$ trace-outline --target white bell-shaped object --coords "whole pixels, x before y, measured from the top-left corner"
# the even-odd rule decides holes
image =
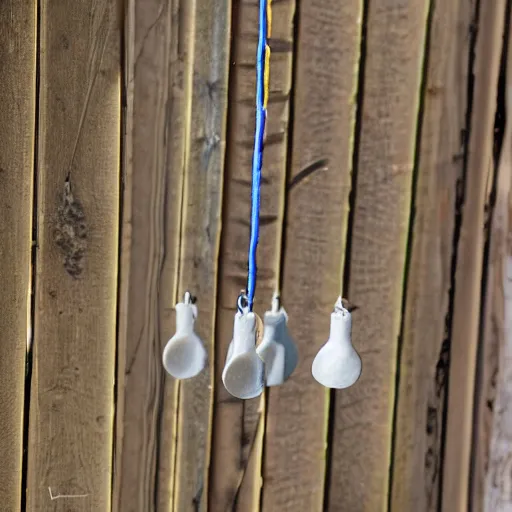
[[[350,311],[343,306],[341,297],[339,297],[331,317],[330,336],[328,340],[318,353],[313,362],[312,369],[313,377],[321,384],[326,387],[331,388],[341,389],[349,387],[357,381],[361,373],[362,364],[360,357],[353,347],[351,341],[351,336],[352,320]]]
[[[200,373],[205,366],[207,358],[207,353],[201,340],[194,331],[194,326],[197,315],[197,306],[192,303],[192,299],[190,293],[186,291],[183,302],[176,304],[176,334],[169,340],[164,349],[163,354],[163,366],[170,375],[177,379],[186,379],[194,377]]]
[[[229,347],[225,365],[222,375],[222,379],[225,387],[230,394],[238,398],[245,399],[255,398],[261,394],[264,388],[264,365],[262,360],[258,356],[256,352],[257,322],[257,318],[254,313],[246,311],[239,312],[235,316],[233,338]]]
[[[278,295],[275,293],[272,303],[272,310],[265,313],[263,324],[264,322],[263,340],[256,350],[258,355],[265,364],[266,386],[276,386],[281,384],[292,374],[296,367],[298,362],[298,351],[296,346],[289,334],[287,325],[288,317],[285,309],[281,307]]]

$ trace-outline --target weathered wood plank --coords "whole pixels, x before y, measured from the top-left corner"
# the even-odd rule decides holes
[[[190,123],[190,106],[192,87],[192,51],[193,3],[168,0],[131,0],[128,4],[125,32],[126,52],[126,134],[124,147],[125,183],[121,261],[118,368],[118,386],[114,492],[114,510],[139,512],[145,510],[169,512],[173,508],[176,452],[177,386],[174,380],[166,376],[161,362],[163,347],[173,333],[175,325],[174,306],[178,297],[178,261],[180,250],[183,179],[186,166],[185,154],[187,130]]]
[[[174,510],[178,512],[206,510],[207,506],[213,391],[214,343],[214,328],[217,292],[217,268],[219,251],[223,176],[225,145],[231,11],[231,0],[222,0],[214,2],[194,2],[194,22],[190,36],[193,40],[193,85],[189,128],[186,134],[182,235],[178,290],[181,297],[186,290],[197,296],[198,318],[196,329],[208,349],[209,362],[204,371],[195,378],[180,382],[178,411]]]
[[[480,320],[482,271],[484,247],[485,207],[489,186],[492,182],[494,169],[493,155],[494,123],[496,107],[496,95],[499,72],[505,13],[505,1],[501,0],[491,3],[481,4],[476,45],[474,74],[475,78],[473,102],[471,116],[461,235],[459,239],[451,343],[450,368],[448,391],[448,411],[443,472],[442,509],[455,512],[466,511],[468,507],[470,476],[470,462],[473,426],[475,379]]]
[[[362,4],[358,2],[315,1],[301,3],[299,14],[298,55],[296,77],[293,149],[287,187],[287,220],[284,233],[285,241],[282,287],[282,297],[290,318],[290,328],[300,351],[299,365],[288,383],[270,391],[267,427],[265,441],[263,508],[264,512],[301,510],[322,511],[325,468],[325,447],[328,410],[327,391],[317,384],[311,376],[311,364],[317,351],[328,336],[330,313],[340,290],[341,274],[348,209],[352,160],[352,135],[355,119],[355,99],[357,86]]]
[[[446,320],[449,310],[449,295],[452,279],[453,238],[457,211],[457,182],[462,176],[464,142],[461,138],[466,122],[469,40],[468,36],[474,4],[456,1],[452,2],[436,2],[432,4],[428,65],[423,102],[424,110],[418,149],[418,175],[416,189],[414,221],[402,336],[394,441],[391,510],[413,510],[417,512],[437,512],[447,372]]]
[[[214,412],[214,438],[209,507],[213,511],[237,510],[244,511],[258,510],[261,484],[261,462],[264,413],[263,398],[243,402],[232,398],[222,386],[221,374],[232,333],[236,301],[241,289],[246,288],[247,252],[249,237],[251,166],[255,119],[255,65],[258,19],[258,6],[254,1],[245,0],[234,5],[233,29],[234,37],[232,56],[233,67],[230,88],[229,136],[228,144],[222,242],[216,339],[216,392]],[[258,282],[255,310],[261,317],[269,307],[273,293],[278,286],[286,164],[288,117],[292,58],[294,1],[287,0],[273,3],[271,49],[270,89],[261,200],[261,231],[258,252]]]
[[[2,453],[0,502],[5,510],[19,510],[21,501],[25,366],[27,344],[30,340],[29,322],[31,274],[32,207],[34,155],[36,81],[36,2],[32,0],[0,3],[0,59],[2,72],[0,78],[0,111],[3,127],[0,132],[0,246],[2,264],[0,270],[0,306],[2,313],[0,317],[0,373],[1,377],[0,396],[2,411],[0,422],[0,453]]]
[[[107,0],[75,2],[45,0],[40,3],[41,21],[40,92],[38,174],[37,260],[34,344],[30,412],[27,488],[27,510],[84,511],[110,511],[113,427],[118,249],[120,163],[120,4]]]
[[[485,295],[483,337],[480,363],[483,367],[481,371],[480,388],[478,392],[479,400],[478,406],[473,459],[473,471],[471,495],[473,509],[491,512],[506,512],[511,510],[510,493],[511,484],[510,465],[510,455],[512,451],[512,439],[510,435],[510,413],[512,345],[510,325],[511,316],[510,301],[511,262],[512,248],[510,232],[510,220],[512,212],[512,206],[510,194],[512,175],[512,39],[508,33],[507,51],[503,63],[505,76],[503,104],[505,126],[496,180],[496,199],[491,223],[487,275],[487,289]]]
[[[332,442],[332,459],[328,510],[385,510],[388,502],[389,471],[394,403],[397,342],[400,330],[404,269],[409,221],[421,81],[423,68],[426,25],[429,2],[424,0],[393,2],[370,2],[367,18],[366,55],[364,63],[364,84],[361,120],[354,216],[351,244],[348,294],[350,301],[361,308],[354,313],[353,343],[364,361],[361,380],[349,389],[336,392],[334,409],[335,419]]]
[[[483,267],[482,310],[479,345],[477,353],[475,404],[470,480],[469,499],[473,510],[506,510],[510,495],[505,490],[509,476],[502,470],[506,465],[497,461],[508,453],[500,450],[508,445],[500,443],[506,430],[501,424],[506,407],[501,392],[502,386],[506,389],[506,380],[500,380],[508,372],[503,365],[504,375],[500,373],[501,360],[508,361],[500,356],[507,353],[505,333],[505,294],[507,263],[507,240],[509,228],[509,202],[511,181],[512,149],[512,129],[510,121],[512,95],[510,85],[512,76],[511,41],[509,31],[505,28],[497,92],[497,107],[495,121],[495,138],[493,152],[494,179],[487,189],[486,210],[489,215],[485,224],[486,250]],[[510,4],[506,10],[510,17]],[[497,432],[492,428],[496,422]],[[497,393],[501,395],[496,401]]]

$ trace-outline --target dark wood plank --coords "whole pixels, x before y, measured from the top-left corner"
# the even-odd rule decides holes
[[[382,510],[387,508],[397,348],[397,342],[400,330],[404,269],[409,221],[421,81],[423,68],[428,0],[390,2],[370,2],[367,18],[366,55],[364,63],[364,86],[362,108],[353,229],[351,243],[348,296],[351,302],[360,307],[353,315],[353,342],[362,357],[363,371],[361,378],[353,387],[336,392],[334,408],[335,420],[332,439],[328,510]]]
[[[328,338],[330,314],[340,291],[341,273],[347,222],[354,125],[361,29],[361,3],[354,1],[345,2],[312,0],[300,3],[296,83],[294,97],[294,134],[287,194],[287,220],[284,233],[285,241],[282,287],[283,302],[289,314],[291,331],[299,347],[300,358],[298,367],[288,382],[270,391],[263,476],[263,508],[264,512],[305,510],[313,512],[322,510],[324,489],[326,432],[328,412],[328,392],[313,380],[311,373],[312,361],[321,345]]]
[[[41,1],[41,55],[38,172],[38,240],[33,367],[30,406],[27,495],[27,510],[82,511],[110,511],[113,433],[118,249],[120,162],[120,4],[108,0],[73,2],[62,1]]]
[[[2,409],[0,424],[0,453],[2,453],[0,502],[5,510],[18,510],[21,502],[25,366],[27,343],[31,342],[29,324],[31,273],[32,207],[34,155],[36,80],[36,3],[31,0],[0,3],[0,112],[3,125],[0,131],[0,243],[2,258],[0,273],[0,305],[2,313],[0,317],[0,373],[1,377],[0,398]]]
[[[230,98],[229,129],[223,223],[216,339],[216,393],[214,411],[214,436],[209,511],[237,510],[244,511],[258,510],[260,497],[262,440],[264,419],[263,398],[243,402],[232,398],[223,387],[221,374],[232,333],[237,296],[246,285],[247,255],[249,237],[251,166],[255,119],[255,65],[258,19],[258,3],[248,0],[234,4],[233,42]],[[261,202],[261,231],[258,252],[258,280],[255,310],[261,317],[270,306],[272,296],[278,285],[286,163],[289,99],[292,58],[294,1],[287,0],[273,3],[271,49],[270,92]]]
[[[418,152],[418,173],[408,279],[406,285],[406,296],[401,349],[392,468],[392,487],[391,510],[413,510],[417,512],[437,512],[438,508],[443,422],[446,400],[447,361],[446,320],[449,310],[449,295],[452,279],[453,240],[457,207],[457,183],[462,177],[464,156],[461,135],[466,126],[469,32],[474,4],[456,1],[432,3],[428,65],[425,88],[424,109]]]
[[[476,43],[474,73],[475,78],[468,151],[468,157],[463,214],[455,280],[455,290],[451,345],[448,397],[448,411],[443,472],[442,509],[457,512],[467,511],[469,505],[471,453],[473,426],[475,381],[481,305],[481,286],[484,248],[485,206],[494,171],[493,153],[494,125],[496,106],[496,96],[502,46],[505,12],[505,2],[501,0],[480,6],[478,33]]]
[[[131,0],[128,4],[126,23],[126,95],[127,101],[125,151],[125,185],[121,256],[116,447],[113,509],[128,512],[171,510],[173,505],[176,455],[177,386],[174,380],[166,375],[161,362],[163,346],[174,333],[175,317],[174,306],[178,297],[178,261],[180,250],[182,197],[187,127],[190,121],[189,109],[192,87],[192,41],[193,13],[191,4],[164,0]]]
[[[185,173],[178,290],[181,298],[186,289],[197,297],[198,317],[195,329],[208,348],[208,364],[204,371],[195,378],[180,382],[178,411],[174,511],[179,512],[206,510],[207,505],[213,393],[214,328],[217,292],[217,270],[221,222],[222,184],[226,138],[226,122],[231,10],[231,0],[223,0],[214,2],[196,2],[193,14],[193,25],[190,37],[193,41],[193,88],[187,129],[185,152]]]

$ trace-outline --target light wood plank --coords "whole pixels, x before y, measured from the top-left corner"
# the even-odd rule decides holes
[[[468,36],[474,3],[457,2],[437,2],[432,5],[429,51],[423,116],[418,152],[419,158],[411,252],[406,292],[406,301],[400,360],[400,377],[397,392],[397,408],[394,435],[395,442],[392,465],[392,487],[391,510],[413,510],[417,512],[438,511],[443,429],[448,371],[448,345],[446,329],[452,274],[453,242],[458,195],[457,182],[462,178],[464,157],[461,136],[466,125],[466,116],[469,40]]]
[[[328,510],[384,510],[387,506],[397,350],[397,341],[400,330],[404,269],[408,233],[420,90],[422,77],[428,0],[414,0],[395,2],[370,2],[367,18],[366,55],[364,63],[364,84],[355,201],[354,222],[352,231],[348,295],[351,302],[360,307],[353,315],[353,342],[362,357],[363,371],[361,378],[353,387],[336,392]]]
[[[512,132],[510,124],[512,90],[510,86],[512,75],[511,40],[509,32],[505,25],[504,40],[500,62],[500,73],[498,81],[493,156],[494,179],[488,185],[485,209],[488,215],[485,227],[485,249],[483,269],[481,319],[476,371],[473,440],[471,463],[469,498],[473,510],[505,510],[510,499],[505,489],[510,480],[502,460],[507,458],[506,443],[499,442],[506,437],[506,422],[502,423],[507,406],[503,399],[502,389],[507,387],[507,368],[504,364],[500,374],[501,361],[507,362],[507,348],[505,316],[505,292],[507,281],[507,241],[509,226],[509,205],[512,156]],[[498,428],[494,432],[494,423]]]
[[[234,37],[232,60],[233,64],[230,93],[229,129],[222,241],[216,338],[216,395],[214,411],[214,437],[209,510],[216,511],[235,510],[246,511],[259,510],[264,409],[263,398],[243,402],[232,398],[222,386],[221,374],[232,333],[236,302],[239,292],[246,287],[247,253],[249,238],[251,167],[255,121],[255,63],[258,21],[258,5],[253,1],[245,0],[234,5],[233,29]],[[270,91],[262,185],[260,242],[258,249],[258,282],[256,296],[255,310],[261,317],[270,306],[273,293],[278,286],[286,163],[289,98],[291,82],[294,1],[273,2],[271,49]]]
[[[330,314],[340,291],[341,274],[348,209],[355,115],[362,7],[359,1],[342,2],[313,0],[301,3],[297,22],[299,26],[296,83],[294,95],[294,133],[290,172],[287,185],[287,218],[285,233],[282,296],[290,318],[290,329],[299,347],[300,359],[297,369],[288,382],[270,391],[265,447],[263,486],[263,508],[264,512],[307,510],[313,512],[322,510],[324,497],[325,447],[328,410],[327,391],[314,381],[311,375],[311,364],[320,346],[328,338]]]
[[[29,0],[0,3],[0,60],[1,64],[0,91],[0,115],[3,125],[0,136],[0,253],[2,264],[0,270],[0,306],[2,313],[0,317],[0,373],[1,377],[0,396],[2,411],[0,422],[0,453],[2,453],[0,502],[5,510],[18,510],[21,504],[25,368],[26,351],[30,338],[29,323],[30,311],[32,216],[36,82],[36,2]]]
[[[214,328],[217,292],[217,274],[221,221],[222,185],[226,139],[226,119],[230,38],[231,4],[229,0],[211,2],[195,1],[193,5],[193,25],[190,37],[193,41],[193,78],[190,119],[186,134],[184,195],[183,200],[182,237],[179,271],[179,288],[180,300],[187,289],[197,298],[198,316],[196,331],[208,348],[209,361],[204,371],[195,378],[180,382],[178,419],[174,510],[178,512],[206,510],[207,505],[213,393],[214,339]]]
[[[41,55],[38,174],[38,238],[33,369],[30,403],[27,497],[27,510],[82,511],[110,511],[111,495],[117,287],[120,164],[120,31],[119,4],[107,0],[75,2],[41,1]]]
[[[478,393],[476,432],[473,437],[476,441],[473,446],[473,484],[471,491],[473,509],[491,512],[506,512],[511,510],[510,493],[511,484],[510,463],[510,455],[512,451],[512,437],[510,433],[510,413],[512,345],[510,336],[511,302],[510,284],[512,275],[512,249],[510,231],[510,219],[512,215],[511,188],[512,170],[512,39],[508,33],[508,41],[504,47],[502,56],[505,76],[503,104],[497,103],[504,116],[505,127],[496,179],[496,197],[490,229],[490,237],[487,274],[487,287],[485,295],[483,336],[480,362],[482,367]]]
[[[493,155],[493,142],[497,84],[498,80],[504,23],[505,1],[499,0],[480,7],[474,71],[475,77],[473,103],[471,107],[471,118],[461,235],[459,239],[457,265],[455,276],[455,292],[452,331],[448,396],[448,413],[446,433],[442,496],[442,510],[453,512],[466,511],[468,507],[470,479],[470,461],[472,441],[476,363],[480,321],[482,271],[484,246],[485,205],[494,170]]]
[[[509,512],[511,508],[510,496],[511,482],[511,465],[512,442],[510,414],[512,390],[512,306],[511,284],[512,280],[512,241],[510,220],[512,216],[511,180],[512,176],[512,125],[510,116],[512,107],[512,39],[509,33],[505,91],[506,113],[506,124],[501,154],[499,160],[496,202],[493,217],[490,248],[488,285],[489,293],[486,305],[486,327],[484,331],[484,351],[488,354],[484,361],[492,360],[498,371],[490,381],[483,380],[485,390],[488,385],[495,398],[489,411],[485,399],[489,397],[483,393],[481,404],[481,416],[478,425],[482,428],[489,427],[478,438],[482,444],[490,440],[490,447],[476,445],[477,452],[475,473],[478,477],[472,501],[478,509],[488,512]],[[488,415],[492,415],[489,426],[486,420]]]
[[[178,261],[180,249],[183,178],[186,166],[185,154],[187,131],[190,124],[190,105],[192,89],[192,51],[193,3],[168,0],[131,0],[128,4],[125,32],[126,52],[126,134],[124,147],[125,185],[121,255],[117,419],[113,510],[122,512],[169,511],[173,509],[176,454],[177,386],[174,380],[166,375],[161,362],[163,347],[174,332],[175,324],[174,306],[178,297]]]

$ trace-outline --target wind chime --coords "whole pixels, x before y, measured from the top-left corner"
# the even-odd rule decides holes
[[[298,362],[297,348],[288,331],[288,316],[280,302],[279,293],[274,293],[271,309],[265,313],[263,322],[253,311],[257,276],[256,258],[259,233],[261,176],[263,157],[263,151],[269,89],[270,49],[268,43],[271,27],[271,0],[259,0],[259,33],[256,64],[256,123],[252,169],[251,216],[247,288],[238,298],[234,324],[233,338],[229,346],[222,377],[224,385],[228,392],[237,398],[250,399],[261,395],[265,386],[276,386],[282,384],[294,371]],[[312,376],[325,387],[341,389],[348,387],[356,382],[361,372],[361,360],[351,343],[352,318],[351,309],[339,296],[331,316],[330,337],[317,354],[312,364]],[[195,332],[194,327],[197,316],[197,308],[190,293],[186,292],[183,301],[176,305],[176,320],[177,332],[168,342],[163,353],[163,365],[169,374],[178,379],[187,379],[198,375],[207,363],[207,353],[202,342]],[[257,345],[259,334],[263,331],[262,341]]]

